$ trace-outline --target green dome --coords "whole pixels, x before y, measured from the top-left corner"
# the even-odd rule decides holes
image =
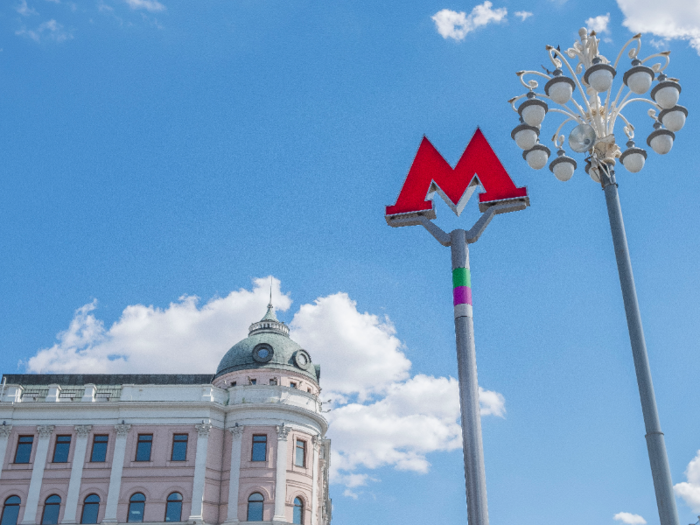
[[[250,326],[248,337],[234,345],[224,356],[220,362],[215,377],[241,370],[270,368],[299,373],[318,383],[320,375],[320,366],[312,364],[310,355],[295,342],[289,338],[289,328],[282,322],[278,321],[270,303],[266,314],[261,321],[254,323]]]

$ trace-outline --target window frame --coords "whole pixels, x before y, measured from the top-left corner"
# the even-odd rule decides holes
[[[16,513],[14,525],[17,525],[19,521],[19,512],[21,504],[21,497],[14,494],[7,497],[3,503],[2,511],[0,513],[0,525],[5,518],[5,514],[9,506],[10,507],[16,507]],[[8,503],[11,498],[17,498],[18,502],[16,503]]]
[[[99,495],[95,493],[91,493],[86,496],[83,500],[83,504],[81,512],[80,524],[86,524],[90,525],[99,523],[99,519],[101,499]],[[95,517],[96,521],[92,522],[85,522],[85,511],[88,506],[97,506],[97,513]],[[88,502],[87,499],[94,495],[97,499],[97,501]]]
[[[174,433],[173,435],[170,461],[174,461],[181,462],[187,461],[187,457],[189,440],[189,433]],[[184,457],[181,459],[176,459],[175,456],[176,447],[176,443],[184,443]],[[179,440],[176,438],[184,436],[184,440]]]
[[[17,443],[13,463],[16,464],[32,464],[32,457],[34,441],[35,435],[18,435]],[[21,447],[29,445],[29,452],[27,457],[27,461],[23,461],[19,462],[17,461],[20,451],[24,449]],[[31,441],[23,443],[21,440],[25,438],[31,438]]]
[[[260,522],[264,521],[264,509],[265,499],[264,495],[260,492],[257,491],[250,494],[247,499],[246,521],[251,521],[255,522],[260,521]],[[251,520],[250,512],[251,510],[251,504],[260,504],[260,518],[258,521],[257,519]],[[250,500],[256,495],[260,496],[263,499],[259,500]]]
[[[57,464],[65,463],[69,463],[71,445],[72,443],[72,435],[68,434],[69,435],[64,434],[60,435],[56,435],[54,442],[54,448],[52,456],[52,463],[59,463]],[[67,451],[65,454],[65,461],[56,461],[56,455],[59,450],[59,445],[67,445]],[[64,439],[67,438],[67,442],[65,441],[59,441],[59,439]]]
[[[305,504],[304,501],[300,496],[296,496],[293,501],[293,509],[292,524],[304,525]],[[299,521],[295,521],[296,517],[296,510],[300,508]],[[297,500],[301,504],[297,505]]]
[[[268,458],[268,453],[267,455],[268,447],[268,438],[267,434],[255,434],[252,436],[251,447],[251,462],[266,462]],[[255,459],[256,444],[264,444],[264,454],[262,459]],[[256,443],[256,438],[264,438],[264,441],[257,441]]]
[[[93,438],[92,446],[90,456],[90,463],[103,463],[107,462],[108,451],[109,443],[109,434],[95,434]],[[97,461],[93,459],[95,454],[95,447],[96,443],[101,445],[104,444],[104,459],[101,461]],[[104,442],[100,441],[95,441],[99,438],[106,438]]]
[[[176,491],[174,491],[167,496],[166,501],[165,514],[164,518],[164,522],[182,522],[182,509],[184,500],[182,494]],[[178,520],[168,520],[169,508],[171,504],[179,504],[179,513]],[[171,500],[170,498],[176,494],[179,496],[179,500],[175,499]]]
[[[294,465],[298,467],[306,468],[306,464],[307,450],[306,441],[302,439],[296,438],[295,441],[295,446]],[[302,462],[303,463],[299,464],[298,459],[299,450],[303,451],[302,452]],[[301,442],[301,448],[300,444]]]
[[[137,492],[132,494],[129,498],[129,502],[127,510],[127,523],[143,523],[145,516],[145,506],[147,499],[145,495],[141,492]],[[132,514],[131,509],[133,504],[138,504],[142,505],[141,512],[141,521],[130,521],[131,512]],[[138,495],[143,496],[143,500],[134,500],[132,499]]]
[[[61,516],[60,515],[61,509],[62,499],[59,495],[55,494],[50,494],[44,501],[40,523],[40,525],[57,525],[60,521]],[[56,521],[51,523],[45,523],[47,507],[51,507],[51,511],[55,507],[57,507]],[[49,498],[50,499],[55,497],[58,498],[58,501],[49,502]]]
[[[138,434],[137,437],[136,447],[135,462],[149,462],[151,461],[153,445],[153,433],[149,434]],[[148,444],[148,459],[139,459],[140,444]],[[151,438],[149,439],[142,439],[143,438]]]

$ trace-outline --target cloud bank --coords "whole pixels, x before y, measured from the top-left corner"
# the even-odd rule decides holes
[[[434,452],[455,450],[461,446],[458,387],[455,378],[410,374],[411,363],[403,351],[403,346],[390,319],[358,310],[355,302],[345,293],[336,293],[300,306],[290,324],[291,336],[309,351],[314,361],[322,365],[323,398],[333,408],[326,415],[330,422],[329,437],[333,440],[332,481],[346,485],[346,496],[357,497],[356,488],[375,480],[370,471],[385,467],[424,473],[431,467],[427,455]],[[227,349],[247,335],[249,325],[263,316],[268,299],[270,278],[255,279],[251,290],[241,289],[200,304],[198,297],[184,295],[166,308],[138,305],[127,306],[117,321],[108,328],[96,316],[97,303],[93,301],[77,310],[68,328],[59,334],[54,345],[39,351],[26,364],[29,372],[77,373],[81,372],[102,373],[213,373]],[[480,389],[481,414],[505,417],[505,400],[500,393]],[[272,278],[274,303],[279,311],[287,311],[292,303],[289,295],[281,292],[280,282]]]
[[[662,2],[655,0],[617,0],[617,3],[625,18],[622,24],[633,32],[651,33],[664,39],[673,39],[686,40],[700,55],[700,3],[686,0],[666,0]]]
[[[689,464],[685,472],[687,482],[682,482],[675,485],[674,488],[676,495],[682,498],[687,505],[695,512],[700,513],[700,449],[696,456]]]

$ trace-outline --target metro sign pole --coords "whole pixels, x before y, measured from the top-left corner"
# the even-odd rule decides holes
[[[526,188],[517,188],[478,127],[456,166],[453,170],[430,142],[424,137],[395,205],[386,207],[386,221],[392,227],[422,225],[442,246],[451,247],[454,316],[456,340],[468,518],[468,525],[489,525],[480,413],[474,334],[472,295],[468,245],[476,242],[495,215],[524,209],[530,204]],[[478,184],[486,191],[479,194],[479,207],[483,214],[470,230],[455,229],[448,234],[432,222],[436,215],[431,195],[437,191],[459,217]]]

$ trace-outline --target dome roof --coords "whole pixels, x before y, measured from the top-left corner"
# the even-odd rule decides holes
[[[248,337],[234,345],[224,356],[219,364],[215,377],[239,370],[268,368],[285,370],[303,374],[316,383],[320,376],[320,366],[312,364],[310,355],[295,342],[289,338],[289,329],[286,324],[277,319],[272,304],[269,304],[265,316],[259,321],[250,325]]]

